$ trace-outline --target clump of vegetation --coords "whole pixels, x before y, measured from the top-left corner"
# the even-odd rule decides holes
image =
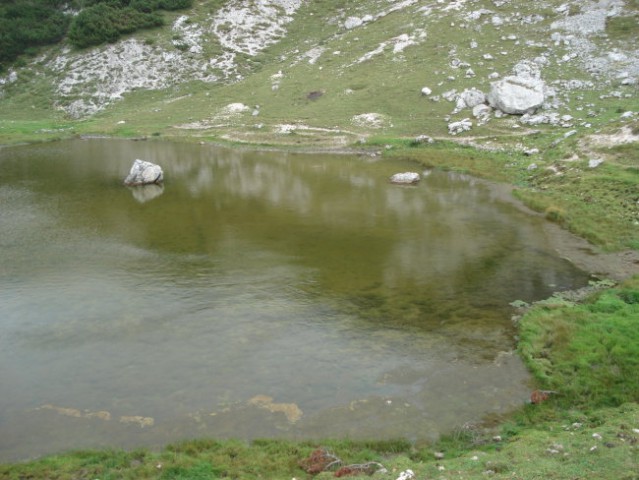
[[[639,276],[619,287],[603,291],[587,302],[576,306],[559,305],[556,309],[552,304],[540,305],[525,316],[521,323],[520,351],[524,359],[542,387],[559,392],[556,400],[568,407],[591,408],[606,406],[618,406],[624,403],[639,401],[639,309]]]
[[[613,38],[629,38],[636,35],[637,23],[639,19],[635,14],[631,16],[618,16],[608,17],[606,20],[606,33]]]
[[[157,10],[175,10],[190,7],[193,0],[79,0],[82,8],[79,14],[72,21],[68,34],[70,42],[78,48],[83,48],[104,43],[111,43],[117,41],[121,35],[132,33],[138,30],[163,26],[164,20]]]
[[[57,43],[67,35],[73,45],[80,48],[116,41],[123,35],[143,29],[161,26],[164,22],[159,10],[170,11],[192,7],[193,0],[75,0],[70,2],[65,0],[5,0],[0,5],[0,71],[23,54],[34,52],[37,47]],[[78,15],[72,16],[67,8],[78,10]]]
[[[0,71],[8,64],[16,59],[25,52],[30,52],[33,48],[57,42],[64,37],[71,19],[60,10],[65,0],[29,0],[23,1],[9,0],[0,3]]]
[[[131,7],[115,8],[105,3],[101,3],[81,11],[74,20],[69,30],[69,39],[72,44],[80,48],[107,43],[111,43],[118,40],[122,34],[131,33],[140,29],[162,26],[164,22],[162,17],[155,12],[144,12]]]

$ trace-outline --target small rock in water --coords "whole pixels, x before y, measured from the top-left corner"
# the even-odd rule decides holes
[[[124,181],[124,185],[131,186],[157,184],[161,183],[163,180],[163,172],[161,166],[149,162],[138,159],[136,159],[132,166],[129,174]]]
[[[399,184],[410,185],[418,183],[421,179],[420,174],[415,172],[404,172],[402,173],[397,173],[390,177],[390,182],[394,184]]]

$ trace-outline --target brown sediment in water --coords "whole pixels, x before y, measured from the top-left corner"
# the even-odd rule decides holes
[[[290,423],[294,423],[300,420],[303,414],[302,410],[294,403],[273,403],[274,398],[264,395],[257,395],[249,400],[249,405],[253,405],[271,412],[272,413],[284,413]]]
[[[97,411],[81,410],[73,408],[55,406],[50,404],[46,404],[36,409],[39,410],[50,410],[60,415],[65,416],[76,418],[97,418],[101,420],[107,421],[111,420],[111,416],[110,412],[106,411]]]

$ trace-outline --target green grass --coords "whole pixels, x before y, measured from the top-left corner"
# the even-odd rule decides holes
[[[635,374],[639,369],[639,276],[622,286],[604,291],[585,303],[577,306],[566,306],[561,303],[556,307],[551,304],[540,306],[528,314],[521,322],[519,347],[523,358],[543,389],[558,391],[557,402],[567,407],[592,408],[639,401],[639,376]]]
[[[547,218],[560,224],[574,233],[607,250],[619,250],[636,248],[636,241],[639,235],[639,212],[636,205],[639,200],[639,170],[614,163],[605,163],[593,170],[582,163],[577,165],[560,166],[559,174],[555,171],[546,170],[536,171],[529,179],[531,188],[517,190],[516,194],[519,199],[535,210],[546,213]]]

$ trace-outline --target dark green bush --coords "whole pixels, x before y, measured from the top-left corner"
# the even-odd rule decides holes
[[[119,39],[121,35],[131,33],[140,29],[157,27],[163,25],[163,18],[156,12],[146,13],[131,7],[116,8],[104,2],[83,9],[76,17],[70,27],[68,36],[71,43],[80,48],[113,42]]]
[[[164,23],[159,10],[177,10],[191,7],[194,0],[0,0],[0,71],[24,53],[35,53],[35,47],[56,43],[67,35],[72,45],[82,48],[116,41],[124,34],[132,33],[138,30],[160,26]],[[62,11],[69,6],[81,12],[73,18]]]
[[[160,9],[168,10],[169,11],[189,8],[193,5],[193,0],[158,0],[158,4]]]
[[[71,43],[80,48],[117,41],[121,34],[113,23],[113,18],[117,10],[105,4],[97,4],[82,10],[75,18],[69,30],[68,36]]]
[[[57,42],[65,35],[69,24],[69,18],[58,9],[62,2],[58,0],[35,0],[17,1],[5,0],[0,5],[0,70],[5,65],[13,61],[28,49]]]

